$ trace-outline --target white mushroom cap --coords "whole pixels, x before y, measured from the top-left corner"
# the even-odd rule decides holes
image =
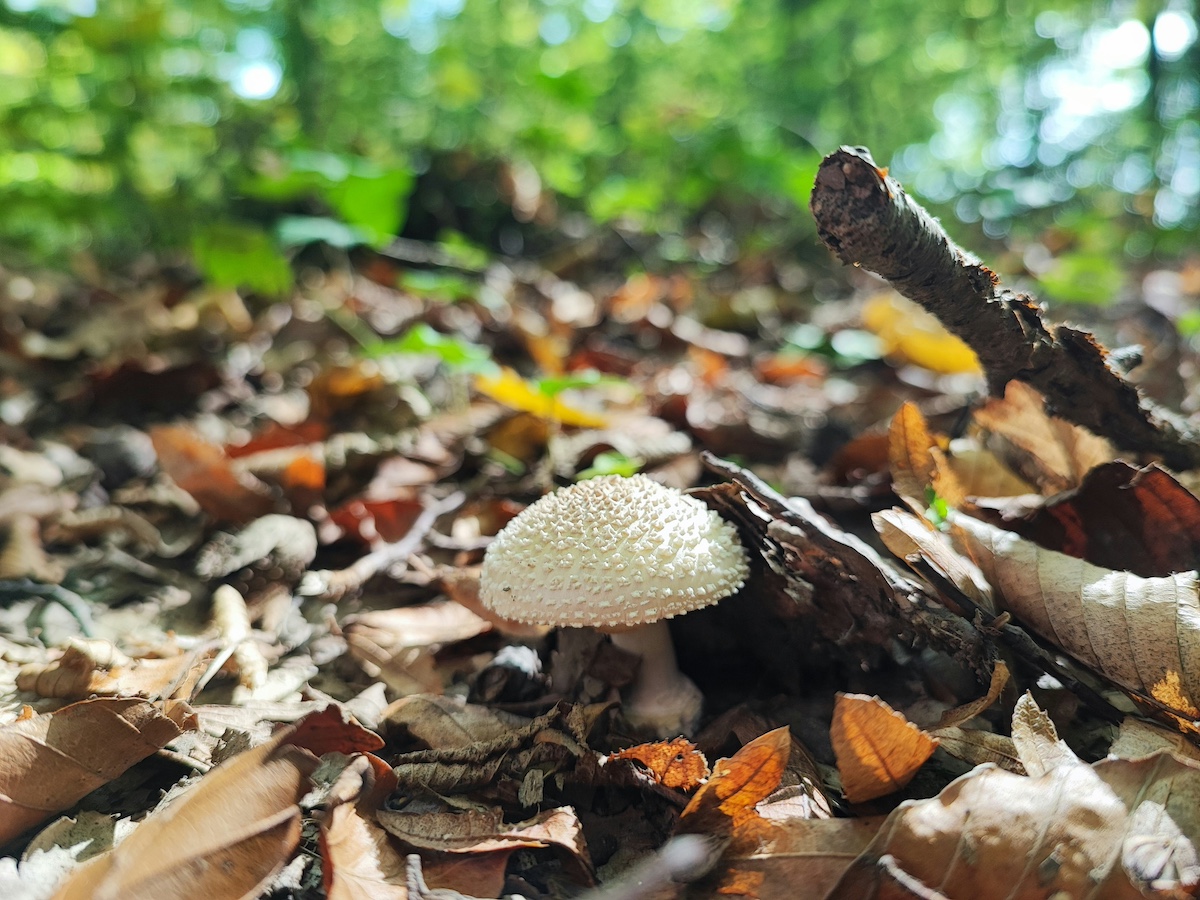
[[[650,623],[713,604],[740,589],[748,574],[748,560],[734,527],[699,501],[642,475],[597,477],[551,493],[525,509],[496,536],[485,556],[481,576],[481,601],[499,615],[513,620],[555,626],[623,627]]]

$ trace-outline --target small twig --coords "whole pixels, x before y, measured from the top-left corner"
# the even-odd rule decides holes
[[[385,545],[361,558],[344,570],[314,570],[305,574],[297,590],[300,595],[335,601],[361,589],[369,579],[399,563],[403,563],[416,551],[439,517],[454,510],[464,502],[466,496],[461,492],[456,492],[441,500],[432,502],[425,507],[404,537],[398,541]]]
[[[885,278],[894,288],[938,318],[947,329],[969,344],[978,356],[993,395],[1003,396],[1006,383],[1020,379],[1045,396],[1047,412],[1082,426],[1125,450],[1158,454],[1175,469],[1200,467],[1200,434],[1180,416],[1145,399],[1091,334],[1065,325],[1046,324],[1034,298],[1000,286],[998,275],[948,237],[941,225],[876,164],[866,148],[843,147],[825,159],[818,172],[810,203],[820,237],[845,263],[860,266]]]
[[[974,616],[982,632],[993,634],[1003,641],[1014,653],[1050,674],[1091,707],[1105,720],[1118,724],[1126,717],[1098,692],[1070,673],[1048,652],[1039,645],[1021,628],[1010,623],[1007,612],[996,617],[984,610],[926,560],[922,558],[909,563],[913,569],[954,606],[961,608],[967,617]]]
[[[79,625],[81,633],[86,637],[95,637],[95,622],[92,616],[90,605],[82,596],[59,585],[39,583],[27,578],[0,581],[0,603],[33,597],[46,601],[57,603],[69,612]]]

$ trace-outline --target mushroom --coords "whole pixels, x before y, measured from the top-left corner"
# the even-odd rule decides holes
[[[749,573],[748,558],[734,527],[698,500],[641,475],[596,477],[546,495],[525,509],[497,535],[487,550],[481,573],[480,598],[495,613],[511,620],[561,627],[592,626],[609,634],[614,644],[642,658],[639,675],[624,705],[625,716],[634,727],[663,737],[693,730],[699,720],[702,697],[696,685],[678,670],[666,619],[712,604],[739,590]]]

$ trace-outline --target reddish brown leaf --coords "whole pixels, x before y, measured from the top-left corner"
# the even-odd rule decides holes
[[[241,524],[271,512],[274,506],[265,485],[251,476],[235,471],[221,448],[206,441],[189,426],[161,426],[151,429],[150,435],[162,469],[181,488],[192,496],[204,511],[217,520]]]
[[[1062,494],[1025,519],[1006,520],[992,519],[992,523],[1021,535],[1039,545],[1108,568],[1133,572],[1143,577],[1164,576],[1177,572],[1200,569],[1200,500],[1166,471],[1154,465],[1141,470],[1122,461],[1116,461],[1093,468],[1076,490]]]

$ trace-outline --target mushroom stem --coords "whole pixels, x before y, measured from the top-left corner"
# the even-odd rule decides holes
[[[637,678],[622,709],[625,717],[634,727],[665,738],[693,732],[699,722],[702,704],[702,693],[690,679],[679,671],[667,621],[663,620],[610,634],[613,645],[642,658]]]

